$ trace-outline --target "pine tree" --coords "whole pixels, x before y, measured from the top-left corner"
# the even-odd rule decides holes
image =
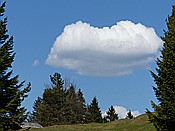
[[[129,109],[129,111],[126,116],[126,119],[132,119],[133,117],[132,113]]]
[[[168,31],[165,31],[165,35],[162,39],[164,43],[163,45],[163,49],[161,51],[161,56],[157,61],[157,65],[158,67],[156,68],[157,74],[151,71],[151,74],[154,79],[154,81],[157,86],[153,87],[156,97],[158,101],[158,105],[153,102],[151,102],[153,107],[155,111],[155,113],[151,113],[148,109],[147,112],[149,119],[149,121],[153,123],[157,130],[168,131],[174,131],[175,127],[175,6],[173,6],[172,13],[172,15],[168,17],[167,21],[166,21],[168,29]]]
[[[56,73],[52,76],[50,76],[51,84],[52,85],[45,88],[42,98],[38,97],[34,104],[34,112],[33,110],[34,117],[37,122],[43,126],[49,126],[59,124],[65,124],[66,120],[66,113],[65,109],[66,101],[66,91],[64,88],[64,82],[62,79],[60,74],[58,73]]]
[[[85,123],[85,113],[87,108],[86,107],[85,103],[85,99],[83,95],[83,93],[80,88],[76,94],[77,94],[77,106],[78,110],[77,115],[77,123]]]
[[[88,112],[87,117],[91,120],[86,120],[89,122],[93,122],[102,123],[103,120],[102,119],[101,111],[99,107],[98,102],[96,98],[97,97],[94,97],[91,103],[88,108]]]
[[[107,116],[104,116],[103,121],[103,123],[105,123],[109,122],[107,118],[105,117]]]
[[[78,112],[77,99],[75,88],[75,87],[72,83],[71,85],[67,91],[67,96],[66,97],[67,99],[66,100],[68,109],[66,113],[68,113],[66,118],[69,123],[72,124],[76,124],[77,122],[77,120],[76,120]]]
[[[77,93],[76,90],[76,86],[74,84],[70,84],[70,86],[67,90],[66,97],[67,98],[66,101],[67,105],[66,106],[67,112],[66,117],[67,115],[66,120],[67,120],[69,124],[73,124],[84,123],[85,117],[86,106],[85,105],[85,99],[84,99],[82,91],[79,89]]]
[[[114,107],[112,106],[111,106],[106,113],[107,114],[106,118],[110,121],[113,121],[118,120],[118,115],[115,111]]]
[[[66,84],[62,79],[60,73],[56,73],[52,76],[50,76],[51,82],[52,82],[51,87],[49,86],[45,89],[42,98],[38,97],[34,104],[33,109],[32,118],[33,116],[34,120],[43,126],[58,125],[69,124],[73,124],[84,123],[86,107],[85,104],[85,99],[84,99],[82,91],[79,89],[76,93],[76,88],[74,84],[70,83],[70,79],[66,79]]]
[[[40,108],[42,104],[42,98],[38,97],[37,98],[34,103],[33,108],[34,109],[33,112],[32,111],[30,118],[31,116],[31,120],[29,121],[41,123],[41,119],[43,119],[39,117],[43,115],[40,114]]]
[[[7,34],[8,30],[6,29],[7,23],[7,18],[4,17],[5,7],[6,3],[4,1],[0,7],[0,128],[3,130],[13,129],[17,129],[20,128],[19,124],[23,122],[26,118],[28,114],[25,114],[26,110],[25,108],[21,106],[22,101],[27,97],[26,92],[27,94],[30,90],[30,82],[27,87],[23,89],[21,89],[24,84],[24,81],[20,83],[19,84],[18,75],[14,76],[16,77],[11,77],[13,72],[11,68],[12,68],[12,64],[14,60],[15,54],[13,50],[13,46],[14,42],[13,41],[13,37]]]

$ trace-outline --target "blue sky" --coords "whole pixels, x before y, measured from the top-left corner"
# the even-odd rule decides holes
[[[76,65],[69,66],[73,62],[67,64],[59,63],[61,59],[57,60],[51,59],[51,61],[55,61],[55,64],[47,62],[46,61],[51,53],[51,48],[53,47],[56,53],[61,52],[64,57],[61,62],[65,60],[69,55],[74,53],[74,59],[82,55],[83,60],[89,54],[86,48],[90,49],[94,46],[88,43],[88,39],[85,41],[86,45],[85,49],[86,55],[72,52],[66,45],[65,41],[56,41],[57,38],[62,36],[63,40],[68,36],[69,40],[68,43],[76,45],[78,48],[83,46],[81,44],[84,39],[80,39],[83,37],[80,32],[80,37],[70,29],[74,28],[78,30],[80,25],[84,30],[84,34],[88,30],[95,27],[97,28],[97,32],[104,27],[110,27],[118,24],[115,23],[125,24],[129,29],[131,25],[135,25],[139,23],[148,29],[147,36],[149,33],[149,27],[153,28],[158,36],[162,36],[164,28],[166,31],[166,26],[165,21],[168,15],[171,14],[171,5],[175,2],[172,0],[113,0],[55,0],[50,1],[46,0],[19,0],[17,1],[7,0],[6,12],[6,16],[8,16],[8,28],[10,35],[13,35],[15,44],[14,49],[16,53],[15,61],[13,65],[14,75],[19,74],[20,81],[25,80],[32,83],[32,89],[28,97],[23,104],[30,111],[32,108],[33,103],[37,96],[41,96],[45,87],[44,85],[50,83],[49,76],[54,74],[55,72],[59,72],[63,77],[68,76],[76,83],[77,87],[82,89],[87,103],[91,101],[94,96],[96,96],[102,111],[104,111],[112,105],[125,108],[134,111],[139,111],[139,113],[144,113],[146,108],[151,109],[150,102],[152,100],[156,101],[151,85],[154,85],[153,80],[148,70],[154,70],[156,66],[153,60],[141,65],[133,67],[131,72],[118,75],[116,71],[113,75],[108,74],[108,69],[105,73],[107,76],[101,73],[103,69],[107,69],[108,65],[105,65],[104,68],[98,63],[90,64],[87,61],[87,65],[92,66],[99,66],[98,70],[91,68],[87,68],[83,67],[84,63],[81,61],[82,66],[80,67]],[[105,56],[106,56],[108,60],[109,55],[106,55],[101,50],[99,59],[104,61]],[[144,59],[146,59],[148,55],[152,57],[158,54],[154,48],[154,53],[144,55]],[[85,35],[92,39],[96,39],[95,35],[87,36],[94,33],[90,31]],[[93,61],[98,53],[93,52],[90,58]],[[63,35],[63,31],[68,24],[67,31],[64,31],[67,35]],[[78,38],[80,45],[76,44],[75,38]],[[130,21],[130,23],[119,23],[122,21]],[[103,31],[106,33],[103,38],[111,31]],[[136,52],[138,51],[135,51],[133,59],[135,60]],[[147,53],[144,48],[141,48],[141,52],[145,51]],[[129,60],[128,56],[125,61],[126,62],[130,61]],[[107,48],[109,52],[113,49],[111,48]],[[122,54],[120,58],[128,52],[125,50],[125,54]],[[80,73],[79,68],[81,68],[83,73]],[[75,22],[81,21],[79,25]],[[82,47],[79,51],[83,52]],[[54,48],[54,42],[57,43]],[[125,40],[126,45],[129,43]],[[104,43],[105,47],[109,46]],[[92,73],[97,73],[100,72],[98,75]],[[62,48],[58,46],[62,44]],[[98,46],[96,52],[98,52]],[[91,71],[91,73],[86,73]],[[116,60],[119,60],[115,57]]]

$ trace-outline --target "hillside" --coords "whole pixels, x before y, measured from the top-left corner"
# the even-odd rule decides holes
[[[147,115],[143,114],[145,115],[141,115],[131,120],[123,119],[125,120],[119,120],[112,122],[99,124],[97,123],[86,124],[70,125],[63,125],[53,126],[37,129],[30,129],[30,131],[103,131],[107,130],[106,131],[110,130],[111,131],[156,131],[153,125],[148,122],[148,120]]]

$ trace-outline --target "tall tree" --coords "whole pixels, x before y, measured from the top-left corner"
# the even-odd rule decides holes
[[[25,112],[27,112],[25,108],[20,106],[22,102],[27,96],[27,94],[30,90],[30,82],[27,87],[22,89],[23,84],[24,86],[24,81],[20,83],[19,84],[18,75],[12,78],[12,64],[14,60],[15,54],[13,50],[13,46],[14,42],[13,41],[13,37],[8,35],[7,33],[8,31],[6,27],[7,25],[7,19],[4,15],[5,11],[5,7],[6,3],[4,1],[0,7],[0,128],[3,130],[13,129],[17,129],[20,128],[19,125],[21,123],[25,120],[27,116]]]
[[[118,119],[118,115],[115,111],[115,110],[113,106],[111,106],[106,113],[108,115],[106,116],[107,120],[112,121],[114,121]]]
[[[73,124],[84,123],[85,117],[86,106],[85,105],[85,99],[84,99],[82,91],[79,89],[76,93],[76,91],[75,87],[76,88],[75,84],[70,84],[70,87],[67,89],[66,96],[67,99],[66,100],[67,105],[66,106],[67,112],[66,116],[67,116],[66,118],[69,124]]]
[[[66,101],[67,99],[67,106],[66,104],[67,108],[68,108],[66,113],[68,113],[67,116],[67,120],[71,123],[69,124],[73,124],[77,123],[77,120],[76,120],[78,112],[77,99],[75,88],[75,87],[72,83],[67,91],[66,99],[67,97]]]
[[[175,127],[175,5],[173,5],[172,11],[172,15],[168,17],[167,21],[166,22],[168,29],[164,34],[164,37],[162,37],[163,43],[164,41],[163,48],[161,51],[161,57],[156,61],[158,66],[156,69],[157,73],[155,73],[151,71],[151,74],[154,79],[156,86],[153,87],[156,97],[158,101],[158,105],[153,102],[151,102],[153,107],[155,111],[155,113],[151,113],[148,109],[147,112],[150,122],[152,122],[157,129],[157,130],[170,131],[174,131]]]
[[[75,85],[69,82],[71,81],[67,79],[69,81],[65,83],[64,82],[59,73],[56,73],[52,76],[50,76],[51,84],[52,82],[51,86],[47,86],[47,87],[44,91],[42,98],[38,97],[33,106],[34,110],[32,114],[34,119],[34,121],[36,121],[43,126],[58,125],[67,124],[71,124],[84,123],[85,105],[85,100],[81,91],[82,90],[78,90],[78,92],[76,92]]]
[[[87,115],[88,119],[91,119],[89,120],[87,121],[89,122],[93,122],[102,123],[103,120],[102,119],[101,111],[99,107],[98,102],[96,97],[94,97],[91,103],[88,107],[88,114]]]
[[[38,97],[34,104],[34,109],[33,113],[35,120],[36,121],[43,126],[48,126],[58,124],[63,124],[63,121],[65,124],[65,112],[64,108],[66,103],[66,91],[64,88],[64,82],[62,79],[60,74],[58,73],[56,73],[52,76],[50,76],[51,84],[52,85],[45,88],[42,98]]]
[[[42,104],[42,98],[38,97],[37,98],[34,103],[33,108],[34,109],[32,113],[31,113],[29,117],[30,117],[30,120],[28,121],[33,122],[35,122],[42,123],[40,122],[42,118],[39,117],[43,116],[39,114],[42,114],[40,112],[40,108]]]
[[[85,113],[87,108],[85,104],[85,99],[83,95],[83,92],[81,90],[80,88],[76,94],[77,94],[77,106],[78,110],[77,115],[77,119],[78,123],[84,123],[85,121]]]

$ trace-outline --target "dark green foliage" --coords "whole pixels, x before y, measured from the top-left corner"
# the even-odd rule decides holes
[[[87,108],[85,104],[85,100],[83,95],[83,91],[82,93],[81,89],[79,89],[76,95],[77,95],[77,109],[78,107],[77,116],[77,122],[80,123],[85,123],[85,111],[86,113]]]
[[[63,111],[65,107],[66,101],[66,92],[63,85],[64,85],[64,81],[62,79],[60,74],[56,73],[52,76],[50,76],[51,83],[52,83],[50,88],[48,85],[44,91],[42,98],[38,97],[34,104],[34,110],[33,114],[35,118],[35,120],[43,126],[48,126],[56,124],[60,124],[63,122],[65,122],[65,117],[64,115],[65,111]]]
[[[133,116],[130,110],[129,111],[126,116],[126,119],[132,119],[133,117]]]
[[[76,94],[75,87],[72,83],[70,87],[67,91],[67,96],[66,94],[67,101],[67,105],[68,111],[67,109],[68,113],[67,111],[68,115],[67,113],[67,120],[71,123],[69,124],[73,124],[77,123],[76,116],[77,118],[78,109],[77,102],[77,98]]]
[[[41,120],[40,116],[41,117],[40,113],[41,114],[40,112],[40,108],[42,103],[42,99],[39,97],[38,96],[34,103],[33,108],[34,109],[32,113],[29,114],[29,118],[30,116],[29,121],[30,122],[37,122]]]
[[[168,31],[165,31],[165,35],[162,39],[164,43],[163,48],[161,51],[161,55],[160,59],[157,59],[157,64],[158,68],[156,68],[157,74],[151,71],[151,74],[154,79],[154,81],[157,86],[153,87],[157,99],[159,104],[157,105],[153,102],[151,102],[153,109],[154,107],[155,113],[151,113],[148,109],[147,112],[150,122],[152,122],[158,130],[169,131],[174,131],[175,129],[175,6],[173,6],[172,13],[172,15],[168,17],[167,23]]]
[[[109,121],[113,121],[118,120],[118,115],[115,111],[114,107],[112,106],[111,106],[106,113],[107,114],[106,119]]]
[[[80,88],[76,94],[75,87],[72,83],[71,85],[67,91],[67,95],[66,96],[68,105],[66,106],[69,107],[68,113],[69,111],[68,117],[69,118],[67,118],[70,124],[73,124],[84,123],[85,115],[86,108],[85,103],[85,99],[84,99],[82,91],[81,92]]]
[[[14,42],[13,41],[13,37],[8,35],[7,32],[8,32],[6,28],[7,24],[7,18],[4,18],[5,6],[5,2],[1,4],[0,11],[0,129],[3,130],[14,129],[18,129],[20,128],[19,124],[23,122],[26,118],[28,114],[25,114],[26,110],[25,108],[21,106],[22,101],[27,97],[26,92],[27,94],[30,90],[30,82],[27,87],[22,89],[20,88],[24,85],[24,81],[20,83],[19,83],[18,79],[18,75],[14,77],[11,77],[13,72],[11,68],[12,68],[12,64],[14,60],[15,54],[13,50],[13,46]]]
[[[109,122],[107,118],[106,119],[106,115],[103,119],[103,123],[105,123]]]
[[[80,89],[77,93],[73,84],[70,84],[70,85],[67,82],[65,86],[64,81],[63,81],[60,74],[59,73],[55,73],[54,75],[50,77],[52,83],[51,87],[47,87],[44,91],[42,98],[38,97],[38,98],[35,102],[33,108],[34,108],[33,115],[34,121],[38,122],[39,123],[43,126],[57,125],[62,124],[72,124],[83,123],[84,121],[85,107],[85,101],[82,93]]]
[[[100,109],[98,105],[98,101],[97,101],[96,97],[94,97],[91,103],[87,108],[88,108],[86,115],[86,122],[91,122],[102,123],[103,122],[101,113]]]

